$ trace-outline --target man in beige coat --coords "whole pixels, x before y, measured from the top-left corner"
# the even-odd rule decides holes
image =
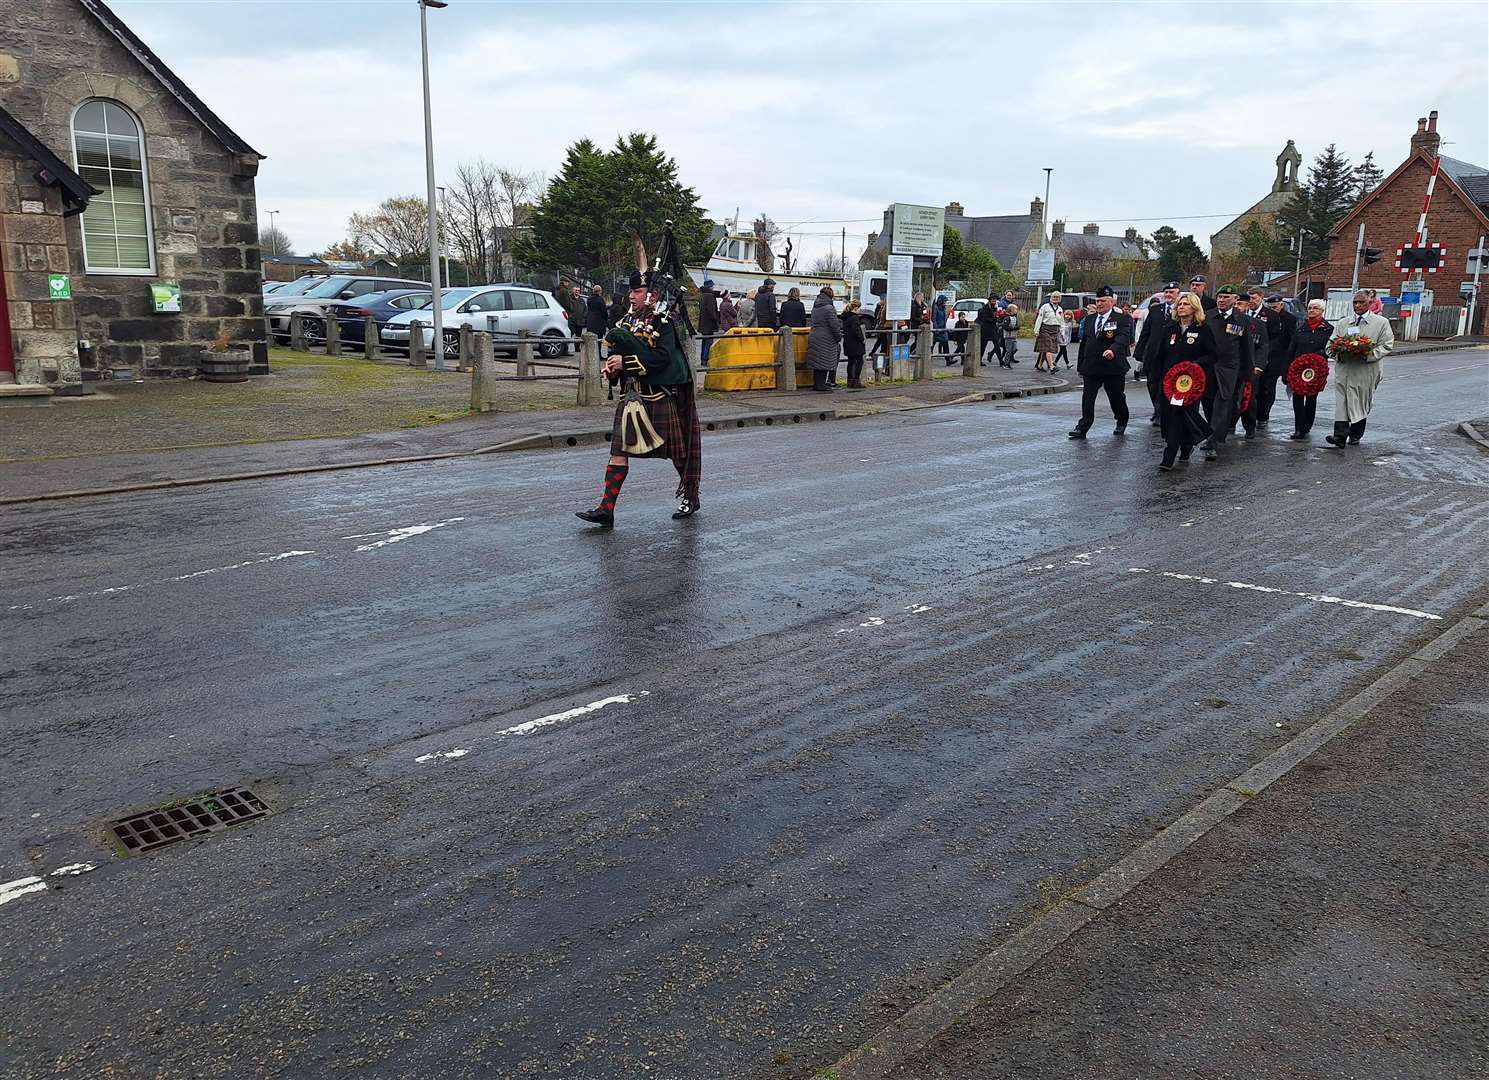
[[[1334,362],[1334,383],[1336,390],[1334,432],[1324,440],[1333,447],[1342,451],[1347,443],[1356,445],[1360,443],[1373,402],[1373,395],[1382,378],[1382,359],[1394,347],[1394,336],[1387,318],[1370,311],[1372,297],[1366,289],[1355,292],[1352,302],[1354,314],[1340,319],[1335,325],[1330,341],[1343,337],[1362,335],[1372,340],[1374,345],[1367,357],[1336,358]]]

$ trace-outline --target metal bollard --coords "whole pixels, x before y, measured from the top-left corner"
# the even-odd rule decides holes
[[[979,324],[973,323],[968,333],[962,373],[964,377],[977,377],[979,373],[982,344]]]
[[[796,367],[793,332],[790,327],[782,327],[778,329],[777,357],[775,379],[775,390],[783,392],[796,392]]]
[[[492,336],[488,333],[477,333],[472,336],[471,379],[471,400],[470,407],[472,412],[496,411],[495,395],[497,383],[494,377],[496,373]]]
[[[364,358],[370,360],[375,359],[379,342],[377,322],[373,316],[365,316],[364,321],[363,346]]]
[[[532,364],[534,356],[533,344],[529,330],[521,329],[518,333],[518,342],[516,352],[516,369],[515,374],[520,377],[532,376]]]
[[[932,363],[932,355],[933,327],[928,321],[920,326],[916,332],[917,353],[914,366],[914,379],[918,382],[925,382],[932,381],[934,377]]]
[[[327,356],[339,356],[341,352],[340,329],[339,322],[329,309],[323,317],[324,341],[324,348]]]
[[[290,317],[290,343],[293,350],[302,352],[306,351],[307,347],[305,331],[304,316],[293,313]]]
[[[418,320],[412,320],[409,325],[410,334],[409,341],[409,355],[411,368],[428,368],[428,362],[427,353],[423,337],[423,324]]]
[[[602,381],[599,343],[599,339],[592,331],[583,331],[579,351],[580,376],[578,380],[577,405],[588,406],[600,405],[604,399],[604,390]]]
[[[467,325],[462,325],[458,332],[458,353],[457,370],[470,370],[474,365],[474,346],[471,328]]]

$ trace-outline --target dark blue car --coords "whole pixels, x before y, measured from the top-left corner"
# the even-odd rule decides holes
[[[360,344],[364,341],[365,319],[369,316],[373,317],[381,328],[391,317],[429,305],[432,291],[426,289],[397,289],[363,295],[337,305],[341,340],[345,342]]]

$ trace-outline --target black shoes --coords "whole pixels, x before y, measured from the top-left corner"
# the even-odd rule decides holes
[[[1352,436],[1348,438],[1348,445],[1359,445],[1361,441],[1361,437]]]
[[[1181,448],[1179,455],[1179,459],[1186,462],[1190,459],[1193,451],[1193,446],[1185,446]]]
[[[1084,430],[1078,428],[1070,431],[1067,437],[1071,439],[1083,440],[1086,438],[1086,434]]]
[[[1324,437],[1326,443],[1340,450],[1344,450],[1346,443],[1346,439],[1331,434]]]
[[[1124,434],[1127,427],[1127,421],[1120,421],[1116,426],[1114,430],[1114,435],[1120,435]]]
[[[1218,456],[1216,449],[1207,446],[1204,450],[1204,460],[1208,462],[1213,462],[1217,460]]]
[[[691,502],[688,498],[683,497],[679,499],[678,508],[671,516],[675,520],[686,518],[695,514],[701,509],[701,505],[696,503]]]
[[[1296,441],[1308,439],[1308,435],[1305,433],[1295,431],[1288,436],[1289,439]]]
[[[584,521],[606,528],[614,527],[614,513],[595,508],[587,511],[576,512],[575,516]]]

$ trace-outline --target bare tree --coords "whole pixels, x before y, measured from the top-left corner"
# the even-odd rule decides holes
[[[763,272],[768,273],[773,272],[775,259],[771,246],[781,233],[779,226],[767,215],[763,215],[752,222],[753,233],[756,239],[756,251],[757,263]]]
[[[447,186],[445,206],[441,207],[446,235],[457,251],[462,262],[476,280],[496,281],[505,276],[504,264],[513,242],[513,231],[522,224],[531,206],[541,195],[544,184],[540,174],[516,172],[499,167],[482,158],[458,165],[453,181]]]
[[[357,246],[390,257],[396,262],[414,262],[421,258],[427,259],[428,245],[427,201],[416,196],[386,198],[370,214],[353,213],[348,220],[348,241]]]
[[[807,268],[807,274],[815,276],[825,276],[845,278],[848,276],[848,267],[844,259],[839,254],[830,254],[817,257]]]
[[[260,230],[260,246],[262,254],[266,256],[291,256],[295,254],[291,240],[284,232],[276,227],[271,226]]]

